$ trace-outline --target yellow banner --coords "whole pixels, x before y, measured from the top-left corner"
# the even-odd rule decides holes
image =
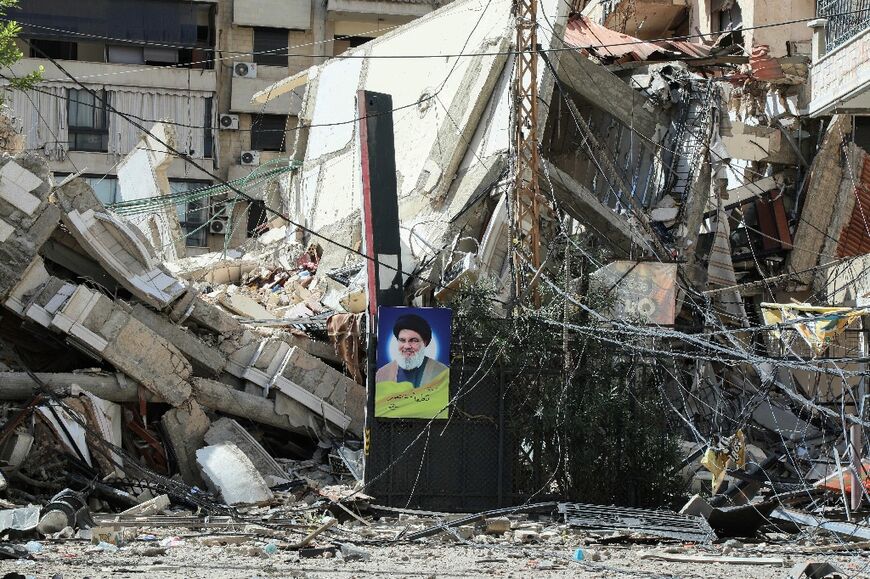
[[[834,336],[844,331],[848,325],[867,313],[867,309],[858,309],[843,307],[829,307],[792,304],[761,303],[763,316],[766,325],[791,325],[812,349],[816,355],[821,354],[825,347],[831,343]],[[779,339],[781,332],[777,329],[772,329],[773,335]]]

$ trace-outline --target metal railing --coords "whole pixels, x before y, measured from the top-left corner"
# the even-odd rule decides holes
[[[826,27],[826,52],[830,52],[845,43],[852,38],[870,28],[870,0],[818,0],[817,5],[817,16],[828,20]]]

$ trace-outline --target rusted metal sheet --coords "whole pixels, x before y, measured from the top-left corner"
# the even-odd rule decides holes
[[[855,203],[848,223],[840,235],[837,250],[837,257],[847,257],[863,255],[870,252],[870,157],[865,153],[862,157],[856,181],[855,194]]]

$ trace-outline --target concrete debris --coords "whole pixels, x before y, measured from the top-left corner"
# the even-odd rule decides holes
[[[286,473],[247,430],[234,420],[229,418],[221,418],[210,425],[202,440],[209,445],[231,442],[244,453],[267,483],[270,488],[288,482]]]
[[[139,516],[148,516],[158,514],[166,510],[170,505],[170,500],[167,494],[163,494],[124,511],[120,512],[118,516],[126,516],[130,517]]]
[[[215,445],[211,445],[196,450],[196,459],[206,484],[215,492],[219,494],[228,505],[248,505],[265,504],[272,500],[273,496],[267,485],[253,464],[239,448],[231,442],[226,442]]]
[[[312,20],[289,34],[318,52],[296,75],[278,81],[277,68],[241,62],[233,70],[233,115],[220,114],[222,133],[236,131],[256,150],[262,127],[237,108],[240,86],[258,86],[255,101],[277,114],[278,97],[296,91],[283,161],[272,151],[227,171],[248,175],[258,191],[218,184],[177,193],[181,118],[152,123],[117,165],[111,203],[96,179],[78,174],[62,178],[80,155],[106,169],[102,153],[75,150],[58,165],[68,139],[36,149],[23,143],[44,132],[45,119],[0,117],[0,527],[8,536],[0,557],[47,559],[60,545],[84,556],[162,557],[184,551],[204,567],[242,556],[270,561],[279,576],[292,575],[280,552],[291,550],[336,574],[350,561],[405,574],[418,556],[456,542],[474,545],[448,573],[513,573],[605,564],[658,575],[664,560],[679,575],[705,574],[713,565],[739,576],[741,565],[784,566],[812,552],[839,558],[795,564],[791,577],[861,574],[851,557],[870,542],[866,381],[870,306],[870,157],[866,17],[843,20],[830,6],[786,6],[754,0],[698,2],[607,0],[538,2],[537,51],[519,50],[514,2],[456,0],[367,42],[309,41],[309,29],[358,8],[333,0],[304,6]],[[583,453],[563,450],[570,421],[548,430],[541,425],[582,400],[567,390],[587,367],[593,341],[613,363],[633,362],[629,382],[648,386],[668,411],[651,457],[679,448],[673,469],[634,463],[632,475],[599,482],[628,504],[598,505],[578,494],[597,461],[573,464]],[[450,420],[388,420],[376,415],[373,370],[392,343],[373,334],[378,306],[450,307],[464,316],[451,327]],[[534,331],[551,327],[562,346],[521,367],[492,327],[529,318],[528,301],[535,302]],[[392,249],[379,251],[372,218],[370,158],[389,159],[388,188],[395,197]],[[621,430],[643,401],[609,389],[619,443],[645,449]],[[669,478],[658,505],[638,489],[653,475]],[[360,115],[373,91],[394,103],[388,114]],[[538,76],[516,80],[517,56],[535,54]],[[402,3],[387,16],[406,21],[424,2]],[[610,447],[600,462],[615,469],[630,461]],[[519,89],[535,85],[534,126]],[[251,0],[235,0],[235,14],[266,13]],[[369,142],[375,127],[392,137],[393,150]],[[563,386],[558,398],[536,394],[549,381]],[[199,529],[216,537],[190,541],[178,529]],[[367,17],[329,24],[344,35]],[[528,140],[539,155],[534,168],[518,144]],[[186,246],[194,230],[208,232],[200,249]],[[795,12],[789,26],[771,25],[780,10]],[[179,57],[145,48],[147,63]],[[537,194],[514,195],[532,174]],[[534,395],[517,398],[515,386],[535,383]],[[217,53],[225,47],[196,45],[192,55]],[[626,545],[668,543],[644,554]],[[394,58],[423,51],[446,58]],[[476,340],[494,345],[478,357]],[[484,392],[497,374],[496,397]],[[487,336],[465,336],[477,324]],[[224,11],[224,1],[198,7]],[[539,492],[553,502],[531,503]],[[262,171],[281,164],[279,177]],[[89,547],[65,539],[92,539]]]

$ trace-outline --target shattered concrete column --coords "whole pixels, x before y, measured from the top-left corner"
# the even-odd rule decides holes
[[[204,437],[211,425],[210,421],[201,407],[195,400],[191,399],[183,405],[172,409],[165,413],[161,422],[163,429],[174,452],[179,472],[186,483],[201,486],[203,482],[197,465],[196,454],[197,450],[204,446]]]
[[[301,434],[309,435],[318,430],[317,422],[309,411],[302,406],[297,412],[278,413],[274,400],[236,390],[224,383],[204,378],[192,378],[193,397],[202,407],[262,424]],[[139,401],[138,386],[132,379],[128,380],[123,374],[113,375],[86,373],[39,373],[38,377],[50,388],[60,396],[68,396],[76,393],[76,388],[89,392],[105,400],[121,403]],[[35,394],[37,386],[27,374],[22,372],[0,372],[0,400],[24,400]],[[147,391],[141,394],[147,402],[161,402],[160,397]]]
[[[224,383],[202,378],[193,378],[192,383],[194,396],[198,402],[204,406],[215,410],[300,434],[310,435],[319,431],[318,422],[309,410],[300,405],[280,414],[276,409],[276,401],[230,388]]]
[[[138,399],[136,383],[129,382],[121,375],[86,373],[69,373],[37,373],[36,376],[50,389],[60,397],[67,397],[75,394],[76,387],[93,394],[102,399],[115,402],[134,402]],[[35,394],[37,385],[26,372],[0,372],[0,400],[24,400]],[[146,400],[151,401],[153,397],[146,395]]]
[[[183,325],[188,321],[218,334],[228,334],[240,331],[243,327],[235,318],[223,310],[202,300],[195,289],[188,289],[186,293],[174,303],[169,316],[173,323]]]
[[[180,350],[191,364],[194,373],[199,376],[214,378],[219,377],[226,363],[226,359],[217,348],[208,345],[191,332],[185,331],[181,326],[171,323],[168,319],[140,303],[132,307],[132,316]]]

